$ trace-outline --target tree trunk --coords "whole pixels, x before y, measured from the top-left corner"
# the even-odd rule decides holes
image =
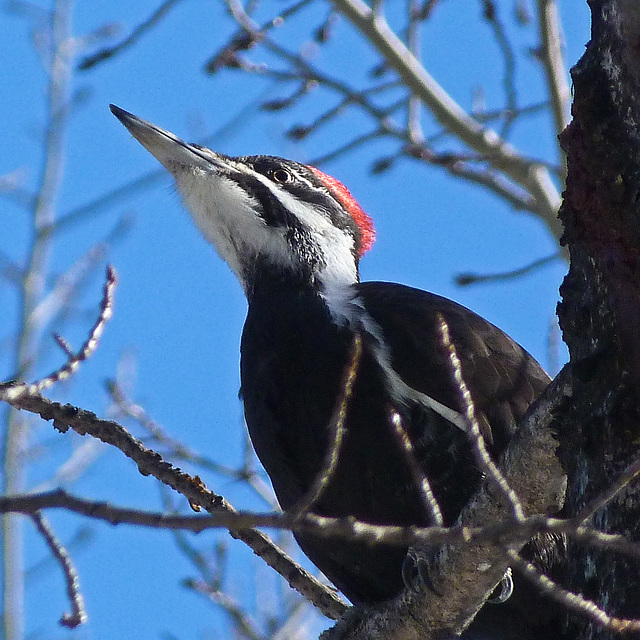
[[[560,432],[560,455],[569,479],[565,510],[569,516],[575,515],[591,499],[614,482],[637,454],[640,443],[640,139],[638,121],[640,94],[640,4],[635,0],[593,0],[590,4],[592,12],[592,37],[582,58],[572,71],[574,85],[573,120],[560,138],[568,159],[567,187],[560,215],[565,228],[563,240],[570,250],[570,269],[561,288],[562,300],[558,309],[561,326],[570,352],[573,375],[573,400]],[[609,614],[627,618],[640,618],[640,563],[621,555],[571,543],[564,585],[595,602]],[[633,484],[595,514],[592,523],[596,528],[635,540],[640,539],[640,493]],[[580,616],[568,615],[564,637],[573,639],[610,638],[618,635]]]

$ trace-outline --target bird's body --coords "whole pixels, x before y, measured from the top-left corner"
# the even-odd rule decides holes
[[[116,108],[111,108],[128,129],[173,174],[179,191],[199,227],[239,278],[249,302],[241,349],[241,390],[249,433],[257,453],[271,479],[280,504],[287,511],[307,496],[324,467],[327,450],[331,452],[335,411],[343,394],[355,337],[362,341],[336,465],[310,510],[327,516],[350,516],[373,524],[430,525],[434,519],[392,424],[395,419],[411,440],[414,459],[431,485],[446,524],[453,523],[480,483],[481,475],[475,462],[464,416],[464,404],[440,330],[444,320],[459,357],[465,382],[471,391],[481,429],[495,458],[506,446],[525,410],[550,381],[547,375],[526,351],[493,325],[462,306],[433,294],[393,283],[359,281],[358,261],[373,242],[373,225],[343,185],[314,168],[272,156],[227,157],[184,142],[169,133]],[[313,562],[355,603],[382,601],[398,594],[403,588],[402,566],[407,549],[297,534],[298,543]]]
[[[527,406],[548,383],[547,375],[534,365],[534,361],[501,331],[467,309],[445,298],[393,283],[371,282],[350,285],[355,317],[351,324],[332,315],[330,304],[321,296],[302,287],[295,296],[287,283],[278,278],[251,297],[242,341],[241,374],[246,420],[255,450],[272,480],[280,504],[286,511],[303,498],[322,469],[326,452],[331,445],[331,424],[348,363],[354,328],[361,330],[363,349],[348,410],[348,425],[339,453],[338,463],[329,483],[313,507],[313,512],[329,516],[352,516],[367,523],[429,526],[432,522],[423,497],[407,466],[401,444],[390,426],[390,411],[397,411],[412,440],[414,452],[435,493],[447,524],[452,523],[478,486],[480,475],[475,465],[468,435],[400,389],[390,393],[387,373],[380,364],[380,325],[391,331],[393,339],[384,339],[391,365],[405,385],[442,403],[456,397],[455,409],[462,409],[462,399],[457,389],[446,350],[437,342],[439,313],[444,318],[459,348],[481,348],[485,352],[476,356],[469,380],[504,398],[503,402],[479,409],[492,413],[493,452],[501,452]],[[375,602],[395,596],[403,587],[401,568],[406,548],[332,541],[298,533],[296,537],[306,554],[353,602]]]

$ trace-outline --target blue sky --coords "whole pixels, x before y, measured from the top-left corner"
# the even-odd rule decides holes
[[[298,144],[283,136],[292,125],[311,122],[332,100],[324,90],[313,91],[291,110],[273,113],[258,110],[260,102],[286,95],[262,79],[227,70],[212,78],[203,73],[204,62],[235,32],[220,3],[187,0],[176,5],[158,26],[131,49],[87,72],[74,71],[72,93],[81,96],[68,124],[63,183],[56,206],[59,218],[150,172],[158,172],[151,185],[104,208],[96,208],[56,235],[50,276],[63,272],[125,219],[129,228],[107,252],[120,277],[114,316],[97,352],[70,383],[50,391],[50,395],[105,415],[109,404],[103,384],[126,362],[131,369],[131,394],[171,435],[223,464],[239,464],[243,451],[243,423],[238,394],[238,347],[246,305],[233,275],[192,226],[169,181],[155,161],[108,112],[111,102],[192,141],[219,131],[209,146],[232,155],[266,153],[313,161],[368,124],[355,109]],[[516,268],[554,252],[554,241],[539,222],[526,213],[514,212],[487,192],[449,177],[441,170],[403,159],[378,177],[371,174],[371,162],[396,150],[386,141],[378,141],[321,167],[344,182],[376,222],[378,240],[361,265],[362,278],[403,282],[456,299],[506,330],[548,368],[548,334],[565,265],[557,261],[521,279],[461,289],[452,282],[456,272],[488,273]],[[91,528],[91,540],[73,550],[91,621],[75,633],[66,632],[55,624],[67,605],[59,570],[49,562],[30,575],[27,597],[27,630],[35,637],[232,638],[227,619],[178,583],[194,572],[166,533],[97,524],[58,512],[50,517],[59,536],[68,542],[81,526]],[[0,140],[0,176],[20,169],[29,191],[37,187],[42,156],[46,80],[32,42],[32,18],[5,9],[0,14]],[[432,75],[467,109],[473,88],[483,86],[488,110],[502,105],[502,62],[486,24],[481,21],[481,4],[442,0],[423,34],[423,56]],[[96,461],[72,488],[81,496],[154,511],[162,505],[156,481],[141,477],[119,451],[102,448]],[[334,42],[316,52],[316,63],[362,86],[376,58],[343,19],[335,27]],[[229,574],[232,594],[254,605],[275,597],[275,580],[239,543],[232,543]],[[136,3],[79,3],[74,10],[74,34],[83,35],[106,23],[120,23],[125,34],[158,6],[146,0]],[[34,426],[30,487],[49,480],[53,470],[84,442],[78,436],[56,434],[48,423]],[[27,212],[8,197],[2,197],[0,251],[21,267],[30,241]],[[91,326],[102,289],[103,260],[84,288],[73,315],[52,327],[78,347]],[[530,156],[554,160],[554,134],[547,116],[534,116],[516,124],[511,141]],[[10,377],[17,315],[15,290],[6,278],[0,281],[0,377]],[[576,62],[589,36],[587,3],[565,0],[561,4],[570,65]],[[519,56],[517,81],[521,105],[539,101],[544,85],[537,63],[529,56]],[[213,491],[226,495],[238,507],[261,507],[255,497],[232,481],[186,467],[201,474]],[[304,47],[310,24],[320,23],[327,11],[308,9],[301,20],[283,24],[278,36]],[[519,54],[537,45],[535,29],[518,27],[511,16],[512,2],[498,3]],[[33,567],[47,558],[45,547],[27,524],[27,567]],[[61,363],[61,355],[45,335],[47,356],[37,370],[39,376]],[[211,550],[217,536],[207,532],[194,543]],[[428,115],[424,116],[425,130],[434,130]],[[258,50],[251,58],[268,60]]]

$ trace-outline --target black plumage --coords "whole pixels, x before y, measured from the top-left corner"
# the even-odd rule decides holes
[[[322,296],[303,286],[292,296],[292,286],[279,273],[267,284],[264,272],[250,300],[241,349],[242,389],[247,423],[256,452],[268,472],[281,505],[286,510],[303,497],[322,468],[330,436],[331,421],[353,338],[352,329],[336,325]],[[467,435],[430,409],[410,400],[402,404],[390,397],[384,372],[378,366],[372,337],[363,332],[363,352],[347,414],[347,429],[334,475],[312,510],[322,515],[351,516],[373,524],[429,525],[430,517],[389,422],[389,408],[399,412],[413,442],[415,453],[431,484],[448,524],[452,523],[478,486],[480,478]],[[550,379],[529,354],[495,326],[451,300],[402,285],[380,282],[352,284],[373,321],[384,330],[394,368],[408,385],[446,405],[463,411],[462,401],[446,351],[439,338],[437,313],[447,322],[480,418],[490,425],[492,441],[489,448],[495,456],[503,450],[526,408],[548,383]],[[309,558],[354,602],[375,602],[395,596],[403,587],[401,568],[407,549],[382,545],[377,547],[298,534],[296,538]]]
[[[241,390],[249,433],[257,453],[271,479],[280,504],[285,510],[297,506],[314,484],[332,447],[333,415],[344,393],[344,381],[356,335],[361,339],[362,351],[346,413],[344,432],[337,463],[325,488],[310,507],[314,513],[331,516],[351,516],[373,524],[430,525],[433,519],[391,424],[394,412],[412,443],[414,459],[429,481],[447,524],[453,523],[482,480],[462,418],[464,406],[448,353],[441,339],[440,318],[446,322],[491,455],[496,459],[506,446],[524,412],[550,381],[536,361],[501,330],[471,311],[446,298],[398,284],[359,281],[359,260],[374,242],[373,223],[341,183],[314,168],[290,160],[269,156],[230,157],[184,142],[172,134],[113,106],[112,110],[135,137],[169,170],[197,225],[238,277],[248,299],[248,312],[241,343]],[[295,535],[306,555],[355,603],[379,602],[397,595],[403,588],[402,568],[407,549],[383,545],[370,546],[349,540],[331,540],[301,533]],[[474,624],[475,631],[502,628],[499,638],[534,637],[552,608],[528,606],[538,594],[516,586],[520,604],[485,608]],[[548,568],[555,561],[557,544],[553,539],[541,537],[528,546],[529,557]],[[535,620],[526,617],[526,608],[532,609]]]

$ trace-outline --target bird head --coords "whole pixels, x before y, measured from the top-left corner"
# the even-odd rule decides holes
[[[357,282],[359,260],[374,242],[375,234],[371,218],[366,214],[343,184],[313,167],[283,158],[265,155],[230,157],[195,144],[186,143],[175,135],[111,104],[112,112],[138,141],[171,173],[183,201],[201,232],[233,270],[248,296],[254,288],[257,270],[269,269],[322,290]]]

